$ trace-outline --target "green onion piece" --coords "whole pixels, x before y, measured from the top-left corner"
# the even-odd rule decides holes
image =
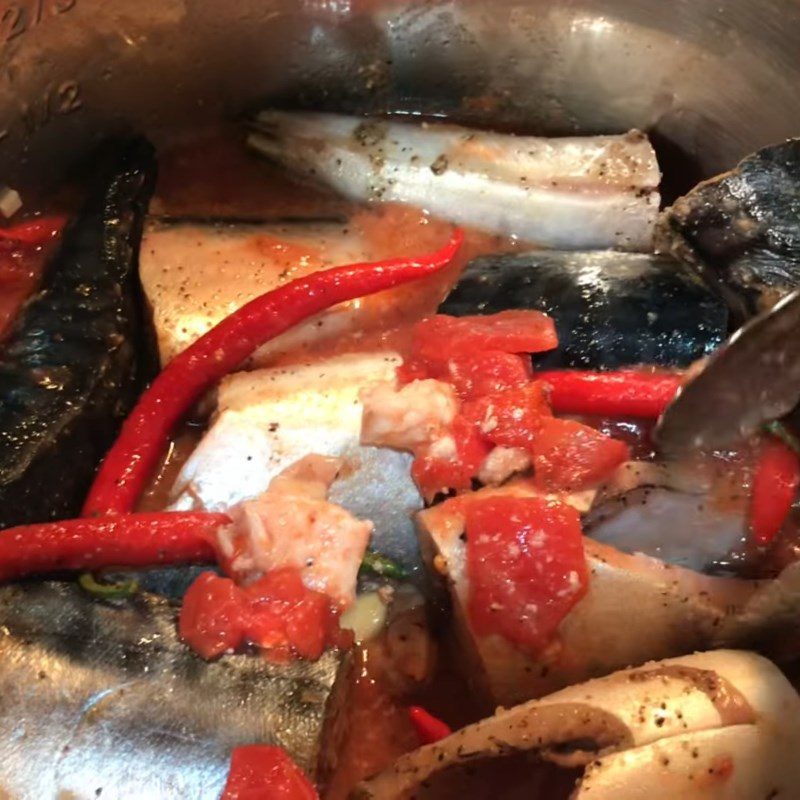
[[[375,575],[400,580],[407,578],[407,571],[399,564],[393,560],[379,553],[368,551],[365,554],[360,567],[359,575]]]
[[[129,598],[137,592],[139,587],[138,581],[134,578],[125,581],[114,583],[98,581],[91,573],[82,573],[78,579],[79,585],[86,591],[96,597],[103,599],[118,599]]]
[[[788,427],[778,420],[774,420],[764,424],[764,430],[768,433],[779,439],[797,454],[800,454],[800,442],[794,434],[790,431]]]

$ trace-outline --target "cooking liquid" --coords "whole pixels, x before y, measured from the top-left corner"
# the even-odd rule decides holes
[[[397,206],[360,207],[332,194],[329,190],[297,181],[244,149],[240,128],[222,128],[161,148],[159,185],[150,213],[178,217],[346,217],[349,225],[358,225],[378,259],[414,254],[437,248],[445,241],[452,226],[413,209]],[[336,774],[331,778],[324,797],[330,800],[344,800],[356,783],[419,745],[407,714],[408,704],[422,705],[456,729],[486,715],[487,709],[478,705],[447,650],[442,647],[434,675],[416,686],[399,688],[391,676],[395,668],[385,656],[385,635],[358,650],[346,737]],[[274,363],[289,363],[379,347],[403,348],[408,325],[420,316],[435,310],[429,299],[454,282],[467,262],[478,255],[525,249],[522,243],[467,229],[465,243],[454,265],[422,288],[417,284],[382,293],[379,327],[279,355]],[[517,796],[505,792],[524,773],[527,800],[567,798],[577,773],[527,762],[504,769],[488,766],[484,794],[470,787],[470,797]],[[196,424],[179,429],[140,503],[141,510],[161,509],[167,506],[169,490],[181,468],[202,435],[204,428]],[[635,458],[653,457],[649,427],[636,420],[585,420],[630,443]],[[398,295],[417,292],[420,301],[400,318],[392,310]],[[797,528],[792,525],[792,533],[783,535],[780,553],[796,555]],[[743,471],[735,469],[737,481]]]
[[[260,218],[345,216],[348,225],[357,226],[374,259],[417,254],[440,247],[446,241],[453,226],[413,209],[397,205],[373,207],[366,209],[335,196],[326,189],[298,182],[244,149],[240,128],[215,130],[160,150],[159,183],[150,213],[173,217],[250,217]],[[410,704],[421,704],[455,728],[481,718],[488,710],[470,701],[471,694],[446,651],[439,653],[435,673],[419,685],[400,685],[392,676],[397,668],[386,654],[385,635],[368,645],[358,648],[348,715],[347,732],[336,774],[331,779],[324,796],[330,800],[344,800],[357,782],[391,763],[399,755],[420,746],[406,710]],[[282,354],[272,361],[276,364],[321,359],[339,353],[403,347],[408,326],[418,318],[433,311],[470,259],[482,254],[513,251],[522,247],[518,241],[467,230],[464,244],[454,264],[434,279],[396,289],[368,299],[381,326]],[[139,504],[139,510],[162,510],[169,502],[169,491],[181,468],[203,434],[204,426],[189,423],[177,431]],[[395,306],[403,305],[403,315],[396,314]]]

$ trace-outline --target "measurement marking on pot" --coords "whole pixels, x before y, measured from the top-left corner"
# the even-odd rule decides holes
[[[48,18],[59,16],[73,9],[77,5],[77,0],[27,0],[27,2],[18,2],[0,6],[0,44],[10,42],[43,22]]]

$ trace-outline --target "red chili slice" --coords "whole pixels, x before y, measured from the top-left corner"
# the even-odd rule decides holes
[[[758,546],[765,546],[771,543],[782,527],[790,511],[800,483],[800,461],[796,453],[783,442],[777,439],[769,438],[765,442],[759,458],[753,481],[749,512],[749,526],[753,542]]]
[[[574,370],[540,372],[536,378],[551,384],[551,404],[555,412],[565,414],[584,414],[614,417],[637,417],[654,419],[660,416],[681,387],[683,378],[679,375],[628,370],[613,372],[597,372]]]
[[[469,582],[468,612],[471,623],[478,635],[498,634],[528,652],[538,652],[552,641],[561,622],[587,590],[588,573],[578,512],[563,503],[538,497],[524,498],[504,496],[473,500],[465,504],[467,567]]]
[[[536,484],[548,490],[574,491],[596,484],[611,474],[616,467],[630,458],[630,449],[625,443],[607,436],[590,427],[574,421],[552,418],[543,420],[532,442],[531,448]]]
[[[282,748],[268,745],[248,745],[235,748],[232,754],[228,778],[222,795],[221,800],[320,800],[312,783]]]
[[[409,717],[422,745],[434,743],[449,736],[452,732],[451,728],[444,722],[431,714],[425,709],[419,706],[411,706],[408,710]]]

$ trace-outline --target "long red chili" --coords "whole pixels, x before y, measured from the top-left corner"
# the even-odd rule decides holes
[[[227,317],[180,354],[162,371],[143,395],[123,425],[120,435],[103,462],[85,503],[83,515],[131,511],[155,465],[173,427],[204,392],[266,342],[309,317],[339,303],[425,277],[445,267],[452,259],[463,241],[463,234],[457,229],[445,247],[425,256],[337,267],[298,279],[258,297]]]
[[[654,419],[660,416],[674,398],[682,383],[681,375],[627,370],[611,372],[598,372],[575,370],[547,371],[536,374],[537,380],[545,381],[552,387],[551,402],[554,412],[564,414],[587,414],[617,417],[629,416]]]
[[[795,452],[782,441],[770,437],[765,443],[760,455],[753,480],[748,519],[752,543],[761,548],[771,543],[782,527],[789,513],[800,483],[800,460]]]
[[[0,582],[35,574],[69,570],[90,570],[114,567],[138,568],[189,563],[215,563],[216,557],[210,539],[219,526],[231,522],[225,514],[196,512],[150,512],[26,525],[0,530]]]

